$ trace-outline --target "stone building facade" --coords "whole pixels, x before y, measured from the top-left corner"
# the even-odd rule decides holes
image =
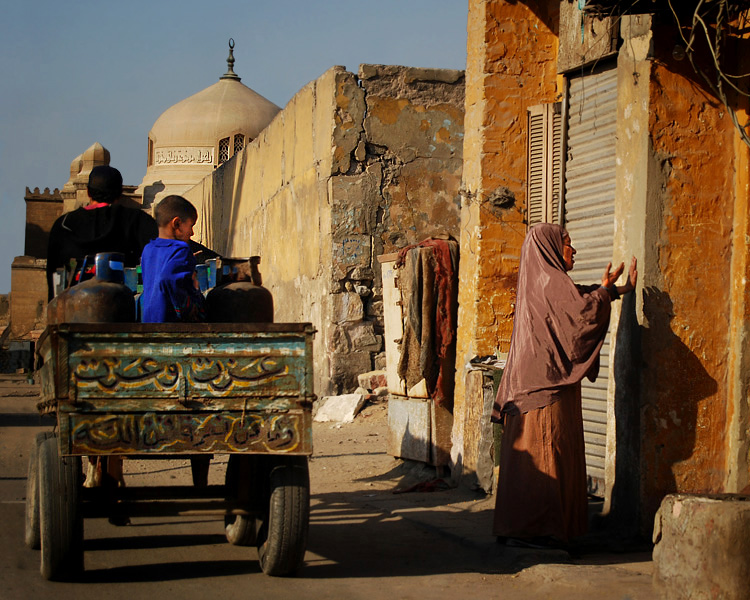
[[[26,215],[24,255],[15,257],[11,267],[11,292],[8,297],[8,338],[15,340],[23,340],[32,339],[41,332],[46,323],[45,314],[47,298],[46,271],[47,241],[50,229],[63,210],[63,198],[58,188],[51,192],[48,188],[41,192],[37,187],[32,192],[28,187],[25,194]]]
[[[355,390],[357,375],[384,366],[382,291],[378,256],[441,233],[459,237],[460,206],[459,201],[463,143],[463,72],[362,64],[358,75],[336,66],[298,92],[256,140],[184,195],[200,208],[197,239],[225,256],[260,255],[264,283],[274,294],[277,321],[310,321],[319,330],[315,342],[315,388],[318,396]]]
[[[648,532],[661,499],[669,492],[738,492],[750,483],[748,456],[750,448],[750,364],[746,353],[750,326],[748,184],[750,150],[732,121],[747,121],[747,97],[716,92],[685,58],[686,45],[679,37],[690,32],[689,12],[678,12],[683,28],[677,29],[672,12],[631,13],[618,2],[603,2],[616,16],[609,19],[581,10],[578,3],[565,0],[528,1],[470,0],[469,11],[461,244],[459,328],[453,462],[463,475],[477,470],[480,448],[485,448],[481,408],[484,398],[471,386],[464,365],[473,355],[507,352],[511,332],[519,252],[529,218],[530,108],[560,102],[564,154],[560,212],[554,218],[579,232],[571,235],[580,252],[596,244],[593,203],[597,197],[612,194],[608,217],[609,256],[598,256],[592,269],[638,257],[639,288],[613,308],[605,378],[600,386],[604,411],[587,432],[587,440],[601,436],[601,472],[607,513],[620,525]],[[595,121],[584,137],[595,155],[597,144],[609,144],[583,176],[573,162],[585,153],[575,134],[597,93],[610,121]],[[730,33],[722,41],[722,67],[729,73],[747,73],[745,39]],[[699,40],[690,57],[698,69],[715,76],[707,46]],[[747,91],[747,78],[737,82]]]
[[[39,258],[47,258],[47,242],[50,230],[55,221],[62,213],[63,200],[58,188],[51,192],[48,188],[41,193],[37,187],[32,191],[28,187],[24,198],[26,205],[26,222],[24,255]]]

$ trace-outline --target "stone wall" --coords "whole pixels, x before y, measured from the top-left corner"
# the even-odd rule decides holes
[[[62,214],[63,200],[58,189],[51,192],[47,187],[41,194],[38,187],[32,192],[27,186],[25,195],[26,209],[25,248],[23,255],[46,259],[49,232],[56,219]]]
[[[46,325],[47,284],[46,279],[46,260],[27,256],[20,256],[15,258],[11,266],[10,321],[10,340],[28,339],[31,332],[40,332]]]
[[[748,482],[747,451],[748,445],[747,414],[748,369],[744,349],[747,337],[747,281],[748,227],[747,146],[741,143],[724,106],[711,96],[688,62],[674,60],[671,33],[648,15],[639,15],[622,19],[623,44],[618,63],[618,172],[616,249],[631,250],[640,258],[639,293],[612,311],[619,330],[614,350],[622,386],[615,386],[614,425],[609,431],[610,483],[613,505],[639,506],[641,530],[649,531],[662,498],[669,492],[705,493],[741,490]],[[620,344],[621,333],[630,330],[633,343]],[[628,498],[622,498],[622,488],[629,489]]]
[[[463,104],[463,72],[363,65],[358,76],[336,66],[301,90],[255,141],[184,195],[200,208],[196,239],[226,256],[260,255],[264,283],[274,294],[277,321],[310,321],[319,329],[315,342],[315,388],[318,395],[354,391],[358,374],[384,365],[382,293],[378,256],[439,233],[459,236],[458,190],[462,165]]]
[[[0,327],[4,327],[8,325],[9,322],[10,312],[9,302],[10,298],[9,294],[0,295]]]
[[[359,118],[336,145],[341,151],[341,160],[336,163],[332,186],[333,220],[334,294],[345,294],[347,306],[362,304],[363,319],[336,323],[332,332],[332,383],[339,392],[356,387],[356,372],[367,367],[386,368],[383,341],[382,277],[377,257],[437,235],[450,235],[458,240],[460,230],[458,193],[461,178],[463,134],[463,72],[458,71],[375,65],[361,65],[358,80],[352,75],[351,85],[358,85],[361,92],[353,96],[361,105],[349,104],[350,112]]]

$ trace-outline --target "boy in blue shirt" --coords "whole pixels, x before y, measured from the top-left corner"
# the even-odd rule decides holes
[[[148,243],[142,252],[141,265],[143,282],[142,309],[142,323],[181,322],[197,322],[205,320],[204,299],[200,291],[196,274],[196,261],[191,251],[189,242],[193,235],[193,227],[197,219],[197,211],[193,205],[181,196],[171,195],[164,198],[156,207],[154,215],[160,236]]]

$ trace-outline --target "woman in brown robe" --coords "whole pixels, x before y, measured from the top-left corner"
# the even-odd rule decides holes
[[[566,272],[573,269],[575,250],[566,231],[559,225],[545,223],[531,227],[523,244],[519,270],[514,327],[507,363],[497,395],[492,416],[493,422],[503,422],[505,426],[500,451],[500,466],[493,531],[495,535],[517,545],[536,546],[555,545],[585,533],[587,528],[587,489],[581,399],[581,381],[585,377],[595,381],[599,368],[599,353],[608,329],[611,301],[634,289],[637,279],[636,260],[632,259],[626,285],[614,285],[624,269],[624,263],[611,273],[611,262],[606,268],[601,285],[581,286],[574,284]]]

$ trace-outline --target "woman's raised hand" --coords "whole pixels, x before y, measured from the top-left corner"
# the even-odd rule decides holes
[[[621,286],[616,286],[617,292],[621,295],[633,291],[637,283],[638,272],[637,271],[637,260],[633,255],[629,266],[627,282]],[[612,263],[609,262],[602,277],[602,286],[609,288],[613,287],[624,270],[624,263],[621,263],[615,271],[611,272]]]
[[[622,273],[624,269],[624,263],[621,263],[614,272],[610,272],[613,263],[609,262],[602,277],[602,285],[607,288],[609,288],[614,285]]]
[[[628,278],[625,285],[618,287],[618,293],[622,294],[627,293],[634,290],[637,283],[638,272],[637,271],[637,259],[633,256],[630,264],[628,274]]]

